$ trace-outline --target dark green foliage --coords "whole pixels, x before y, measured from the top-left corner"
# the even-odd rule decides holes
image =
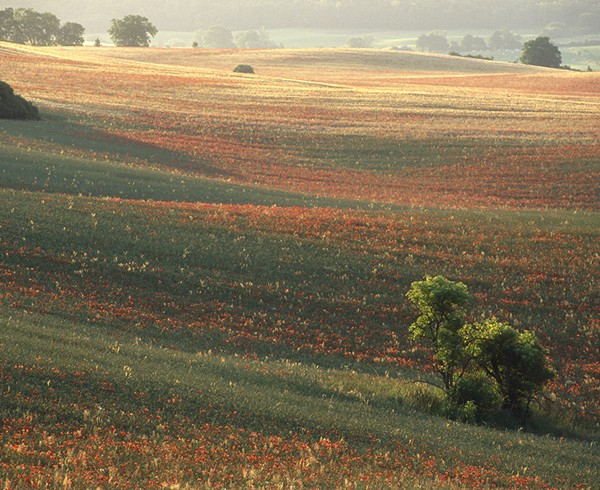
[[[233,71],[237,73],[255,74],[253,67],[249,65],[245,64],[240,64],[235,67]]]
[[[501,403],[501,399],[492,382],[482,373],[478,372],[474,372],[466,375],[458,379],[450,395],[451,405],[458,418],[468,418],[472,415],[474,419],[465,421],[476,422],[481,422],[500,407]]]
[[[480,420],[500,405],[523,418],[529,413],[529,407],[533,398],[554,375],[548,364],[545,351],[532,332],[520,332],[509,325],[498,322],[494,317],[475,324],[465,324],[462,308],[470,298],[465,284],[450,281],[442,276],[427,277],[422,281],[413,282],[407,296],[422,314],[408,329],[414,340],[420,340],[433,351],[433,365],[436,372],[441,375],[450,406],[449,414],[469,422]]]
[[[27,9],[23,8],[15,9],[9,8],[0,12],[0,39],[11,42],[22,44],[28,44],[38,46],[48,46],[56,44],[56,40],[60,30],[60,21],[56,16],[50,13],[44,13],[38,12],[30,8]]]
[[[33,105],[20,96],[15,94],[11,86],[4,82],[0,81],[0,119],[11,119],[34,120],[40,119],[37,107]]]
[[[15,13],[13,8],[7,8],[0,11],[0,40],[8,41],[12,41],[14,37],[15,29]]]
[[[527,41],[523,46],[520,61],[524,64],[555,68],[560,68],[562,61],[562,57],[558,48],[550,42],[550,38],[541,36],[533,40]]]
[[[108,32],[112,40],[116,46],[143,47],[149,46],[151,38],[155,36],[158,32],[157,28],[146,18],[138,15],[128,15],[121,19],[112,19],[112,25]]]
[[[533,397],[554,374],[547,364],[546,353],[533,333],[526,331],[521,333],[507,324],[498,322],[494,317],[481,323],[466,327],[465,337],[471,339],[467,348],[474,358],[476,365],[494,381],[503,403],[503,407],[509,409],[518,414],[526,414],[529,409],[529,405]]]
[[[70,22],[66,22],[60,29],[57,39],[57,44],[65,46],[82,46],[84,42],[84,38],[85,28],[81,25],[76,23]]]
[[[61,26],[60,21],[54,14],[46,12],[42,13],[29,8],[22,8],[16,9],[8,8],[0,11],[0,40],[21,44],[28,44],[36,46],[49,46],[53,45],[78,46],[83,45],[85,28],[80,24],[68,22]]]

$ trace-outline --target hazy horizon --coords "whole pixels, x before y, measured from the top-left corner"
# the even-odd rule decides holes
[[[557,0],[550,5],[542,0],[423,0],[417,3],[407,0],[224,0],[218,3],[206,0],[193,1],[173,0],[167,4],[161,0],[106,0],[101,3],[96,0],[0,0],[0,8],[32,8],[39,11],[53,13],[63,21],[76,22],[84,26],[87,32],[105,32],[110,26],[111,19],[133,14],[146,16],[159,30],[188,32],[217,25],[233,30],[296,28],[396,30],[507,29],[541,29],[549,24],[559,23],[571,31],[575,32],[600,31],[600,2],[596,0]]]

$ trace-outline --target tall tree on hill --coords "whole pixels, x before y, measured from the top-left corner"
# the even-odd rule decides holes
[[[57,43],[64,46],[81,46],[84,42],[84,38],[85,28],[80,24],[71,22],[67,22],[61,27],[57,37]]]
[[[526,42],[523,46],[520,61],[524,64],[555,68],[560,68],[562,61],[562,57],[558,48],[550,42],[548,37],[540,36],[535,39]]]
[[[138,15],[128,15],[121,19],[112,19],[112,25],[108,32],[114,44],[117,46],[146,47],[150,45],[151,37],[155,37],[158,32],[157,28],[146,18]]]
[[[60,21],[56,16],[50,13],[43,13],[28,9],[21,8],[13,10],[9,8],[0,12],[0,34],[1,38],[10,42],[22,44],[28,44],[36,46],[48,46],[56,43],[56,39],[60,30]]]

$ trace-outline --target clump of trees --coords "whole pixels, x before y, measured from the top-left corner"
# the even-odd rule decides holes
[[[108,33],[115,46],[138,47],[148,47],[152,38],[158,33],[157,28],[145,17],[138,15],[128,15],[121,19],[112,19],[111,26]]]
[[[268,32],[264,29],[241,32],[234,36],[231,30],[222,26],[213,26],[205,30],[195,30],[193,36],[193,46],[207,48],[233,48],[256,49],[275,48],[279,47],[276,43],[271,40]]]
[[[470,34],[466,34],[460,42],[453,41],[449,41],[445,32],[438,31],[420,35],[417,40],[416,44],[417,50],[426,52],[443,53],[447,53],[450,48],[455,52],[466,52],[470,53],[474,52],[497,51],[512,51],[520,49],[522,45],[521,37],[507,30],[497,30],[492,33],[487,42],[484,38]]]
[[[467,286],[462,283],[451,281],[442,276],[428,277],[423,280],[414,282],[406,295],[420,314],[408,329],[412,339],[431,349],[433,370],[440,376],[452,414],[466,421],[480,421],[493,412],[501,409],[509,411],[524,420],[530,412],[531,402],[553,376],[553,372],[547,361],[546,352],[532,332],[522,332],[494,318],[489,318],[473,323],[467,323],[465,309],[470,299]]]
[[[36,120],[40,119],[38,109],[32,104],[20,96],[15,94],[13,88],[6,82],[0,81],[0,119],[11,119],[32,120]]]
[[[438,53],[447,53],[450,48],[450,46],[445,33],[441,32],[431,32],[433,33],[423,34],[419,36],[416,42],[416,47],[418,51]]]
[[[38,12],[30,8],[7,8],[0,11],[0,40],[14,43],[41,46],[63,45],[68,46],[82,46],[84,41],[85,28],[78,23],[68,22],[62,25],[60,21],[54,14]]]

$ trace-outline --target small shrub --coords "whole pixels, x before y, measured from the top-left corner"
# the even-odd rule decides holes
[[[249,65],[245,64],[240,64],[235,67],[233,71],[237,73],[255,74],[253,67]]]
[[[15,94],[14,91],[10,85],[4,82],[0,81],[0,119],[40,120],[38,108],[20,96]]]

